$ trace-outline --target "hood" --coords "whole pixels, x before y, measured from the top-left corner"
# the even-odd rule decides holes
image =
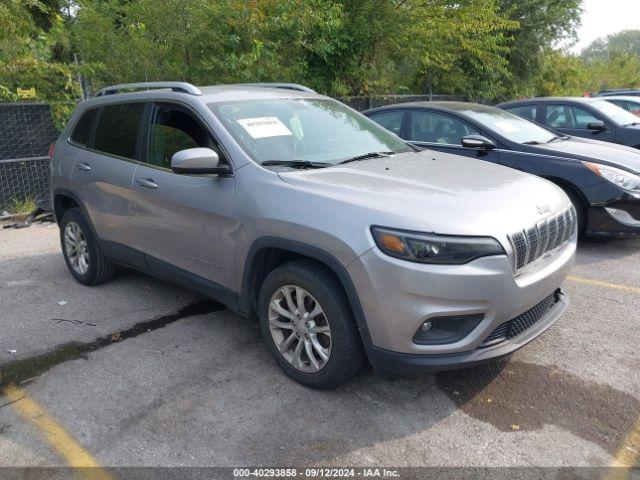
[[[571,157],[578,159],[608,164],[615,167],[622,167],[635,172],[640,173],[640,150],[638,149],[617,144],[577,137],[571,137],[571,139],[562,141],[555,141],[549,144],[537,145],[529,150],[539,153],[554,154]]]
[[[425,150],[420,152],[396,154],[392,157],[368,160],[315,170],[280,172],[280,176],[285,182],[327,198],[349,203],[367,210],[365,214],[369,223],[390,227],[444,234],[490,236],[497,238],[534,225],[549,215],[561,212],[570,205],[563,191],[550,182],[528,174],[480,160],[451,154]],[[338,221],[342,212],[329,213]]]

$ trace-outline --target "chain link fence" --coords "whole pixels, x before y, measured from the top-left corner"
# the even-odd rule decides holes
[[[11,211],[16,204],[28,200],[35,200],[41,207],[48,207],[50,178],[48,152],[49,145],[56,140],[58,133],[52,122],[49,105],[32,103],[16,103],[12,104],[0,104],[0,213],[5,210]]]

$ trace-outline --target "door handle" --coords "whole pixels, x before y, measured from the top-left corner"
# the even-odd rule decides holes
[[[79,163],[76,165],[79,170],[84,171],[91,171],[91,166],[85,162],[81,163]]]
[[[142,186],[143,187],[153,189],[157,189],[158,185],[151,179],[146,179],[138,178],[136,181],[138,185]]]

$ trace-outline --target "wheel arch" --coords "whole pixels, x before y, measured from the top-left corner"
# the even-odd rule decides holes
[[[94,236],[99,243],[102,243],[96,231],[91,219],[79,198],[75,193],[70,190],[62,188],[56,188],[53,193],[53,205],[54,215],[58,224],[59,225],[63,215],[69,208],[78,208],[80,209]]]
[[[321,264],[334,274],[346,295],[364,341],[368,338],[368,331],[363,309],[352,281],[345,267],[332,255],[321,248],[288,239],[276,237],[261,237],[253,243],[247,255],[242,275],[242,280],[238,300],[238,304],[240,311],[250,316],[255,316],[259,288],[266,276],[277,267],[293,259],[305,258],[313,260]]]

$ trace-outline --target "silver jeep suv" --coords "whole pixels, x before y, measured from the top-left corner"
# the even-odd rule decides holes
[[[353,378],[368,360],[377,369],[406,373],[466,366],[504,357],[532,340],[552,325],[566,309],[567,301],[559,287],[573,264],[576,246],[576,214],[564,192],[548,181],[483,161],[432,151],[418,151],[367,118],[336,101],[295,85],[235,85],[197,88],[185,83],[161,82],[110,87],[79,105],[52,152],[52,193],[64,257],[72,275],[82,284],[94,285],[108,280],[116,266],[130,267],[188,287],[217,300],[242,316],[258,317],[264,337],[276,361],[289,376],[312,388],[333,388]]]

